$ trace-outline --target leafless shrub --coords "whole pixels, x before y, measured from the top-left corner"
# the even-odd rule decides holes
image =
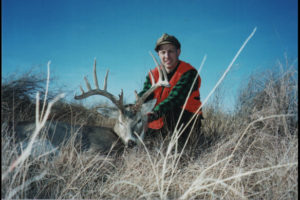
[[[36,103],[35,102],[35,94],[39,92],[42,100],[44,98],[46,82],[46,76],[36,74],[32,72],[26,72],[21,75],[17,76],[11,76],[6,79],[2,84],[1,89],[1,112],[2,122],[12,122],[14,126],[20,121],[34,121]],[[66,102],[65,100],[61,100],[54,105],[51,113],[50,114],[49,119],[73,124],[88,125],[97,125],[110,127],[114,124],[114,120],[107,120],[102,116],[93,108],[89,109],[85,107],[81,104],[72,102],[73,103]],[[48,94],[48,99],[50,100],[54,98],[58,93],[51,90]]]
[[[11,76],[2,82],[1,91],[1,109],[2,119],[9,121],[14,121],[33,119],[34,116],[35,102],[34,100],[36,92],[40,92],[43,96],[45,89],[46,77],[40,76],[31,72],[28,72],[16,77]]]
[[[248,123],[260,117],[279,114],[292,114],[296,116],[288,119],[283,118],[282,126],[277,126],[271,123],[268,126],[269,130],[275,135],[282,135],[287,131],[292,135],[298,127],[298,87],[297,83],[298,81],[297,76],[298,72],[294,62],[290,66],[287,60],[285,66],[280,62],[278,62],[278,68],[274,68],[265,72],[256,74],[251,77],[247,86],[241,90],[236,108],[237,116],[245,121],[243,123]],[[288,126],[290,130],[285,130]],[[283,126],[286,124],[287,122],[287,126]]]
[[[150,149],[143,142],[141,147],[128,149],[118,156],[107,155],[105,156],[98,152],[80,152],[74,146],[72,139],[63,148],[58,156],[53,159],[49,154],[43,156],[47,159],[29,157],[20,169],[17,174],[9,175],[4,183],[2,179],[1,197],[5,198],[15,189],[21,191],[13,198],[35,198],[68,199],[72,198],[81,199],[298,199],[298,108],[297,69],[288,67],[282,69],[281,73],[270,72],[271,76],[264,76],[262,80],[257,76],[251,80],[247,88],[242,88],[236,112],[228,114],[219,106],[208,104],[204,108],[203,134],[213,142],[203,146],[203,151],[196,157],[183,156],[182,152],[176,151],[176,140],[171,140],[170,146],[164,145],[158,139]],[[6,171],[12,162],[19,156],[10,134],[5,134],[8,129],[2,128],[2,171]],[[23,183],[27,183],[22,190],[18,189]]]

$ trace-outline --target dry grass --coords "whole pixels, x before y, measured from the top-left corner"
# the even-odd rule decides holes
[[[122,155],[103,155],[92,152],[78,152],[71,141],[63,147],[58,155],[47,154],[39,157],[30,157],[24,161],[22,166],[8,175],[2,182],[2,198],[55,198],[100,199],[226,199],[296,199],[298,195],[298,141],[297,108],[298,104],[296,71],[291,68],[281,70],[259,78],[252,78],[245,90],[251,93],[252,98],[245,97],[245,93],[241,92],[240,100],[235,113],[228,114],[213,103],[207,105],[204,109],[205,117],[202,130],[203,137],[207,142],[200,147],[200,154],[191,157],[188,149],[180,157],[180,152],[168,149],[168,144],[163,145],[158,140],[152,149],[141,147],[124,151]],[[2,172],[7,170],[11,163],[18,158],[17,148],[14,142],[14,138],[6,133],[5,127],[2,131]],[[255,83],[262,83],[259,91]]]
[[[175,148],[177,140],[172,138],[164,143],[158,140],[153,141],[151,148],[143,143],[138,147],[131,149],[126,149],[120,154],[103,154],[91,151],[85,152],[78,151],[74,144],[75,136],[68,141],[60,150],[58,154],[47,153],[39,156],[29,156],[13,169],[9,170],[14,162],[20,157],[13,133],[7,127],[5,121],[1,121],[2,127],[1,135],[2,165],[2,172],[9,172],[2,177],[1,199],[11,198],[48,199],[151,199],[298,199],[298,102],[297,71],[292,64],[287,63],[285,67],[280,64],[280,70],[275,70],[265,73],[264,77],[253,76],[246,87],[241,90],[235,112],[228,114],[213,102],[204,107],[204,119],[201,135],[203,141],[196,154],[194,149],[188,148],[184,151],[179,151]],[[63,119],[70,122],[79,121],[79,116],[70,115]],[[12,119],[8,117],[3,120]]]
[[[40,104],[41,106],[46,92],[45,88],[47,79],[47,78],[29,71],[29,72],[19,75],[15,77],[9,77],[2,83],[1,90],[1,114],[2,122],[9,122],[16,126],[18,122],[25,121],[35,121],[35,107],[36,109],[35,95],[38,91],[41,95],[41,99]],[[81,104],[73,102],[71,103],[60,100],[54,105],[48,119],[63,122],[70,123],[74,125],[94,125],[101,126],[110,127],[114,124],[114,120],[108,120],[99,114],[96,110],[92,108],[88,109]],[[53,99],[54,97],[58,95],[58,91],[54,92],[48,92],[47,96],[49,100]],[[40,110],[43,108],[40,106]]]

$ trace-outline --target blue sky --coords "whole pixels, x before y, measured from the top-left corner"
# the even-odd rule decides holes
[[[98,78],[101,85],[106,69],[110,70],[108,89],[116,96],[123,87],[125,99],[131,103],[134,99],[134,90],[141,90],[147,72],[154,67],[154,63],[148,52],[154,52],[154,46],[157,39],[165,32],[177,36],[182,46],[180,59],[188,62],[198,69],[205,53],[208,57],[200,75],[202,79],[201,94],[202,101],[206,97],[221,76],[239,48],[255,27],[257,27],[256,33],[245,48],[222,84],[226,107],[230,107],[236,96],[239,86],[244,83],[251,73],[273,67],[277,60],[283,60],[284,54],[293,59],[297,59],[298,51],[298,0],[167,0],[2,0],[2,79],[17,72],[27,71],[33,68],[47,73],[47,62],[51,60],[51,76],[56,78],[50,85],[68,88],[67,99],[71,99],[75,92],[79,93],[79,84],[84,85],[83,76],[86,75],[92,83],[93,59],[97,59]],[[102,97],[93,98],[85,103],[106,100]]]

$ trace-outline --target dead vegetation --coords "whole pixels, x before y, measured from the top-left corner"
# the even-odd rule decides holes
[[[118,156],[104,155],[94,152],[81,152],[76,150],[72,141],[68,142],[54,158],[52,154],[42,155],[38,157],[28,157],[21,166],[2,179],[1,198],[8,198],[87,199],[298,199],[298,104],[297,71],[293,65],[283,66],[281,64],[272,71],[265,72],[263,76],[252,76],[247,86],[241,89],[236,109],[233,113],[227,113],[213,101],[205,106],[203,111],[205,116],[201,134],[204,141],[197,155],[191,156],[193,149],[188,149],[184,152],[169,151],[167,141],[164,145],[158,140],[153,148],[149,149],[143,147],[128,149]],[[10,131],[4,127],[5,121],[14,119],[16,123],[20,120],[26,119],[34,110],[29,111],[24,109],[34,109],[34,104],[30,96],[42,87],[31,87],[29,91],[21,88],[16,90],[9,84],[2,84],[2,95],[2,172],[5,172],[18,157],[18,152],[14,141],[13,134],[6,134]],[[101,117],[80,105],[70,105],[59,101],[51,114],[51,118],[72,123],[90,123],[98,126]],[[18,80],[10,82],[19,87],[27,84],[18,84]],[[21,96],[19,91],[25,91]],[[11,97],[15,101],[8,101]]]
[[[41,76],[36,74],[32,72],[28,72],[14,79],[10,77],[2,83],[1,90],[1,114],[2,122],[8,122],[16,124],[21,121],[35,121],[35,110],[36,106],[35,97],[36,93],[39,92],[41,97],[40,104],[41,105],[45,95],[46,77]],[[115,122],[112,120],[108,120],[99,114],[96,110],[92,108],[88,109],[81,104],[73,102],[71,103],[61,100],[60,99],[53,107],[48,120],[53,120],[68,123],[82,125],[91,125],[111,127]],[[60,91],[52,92],[50,91],[47,96],[49,100],[53,99]]]

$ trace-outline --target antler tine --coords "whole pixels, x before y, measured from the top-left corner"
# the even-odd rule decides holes
[[[139,110],[141,106],[147,98],[155,89],[159,87],[159,85],[153,83],[150,89],[148,90],[140,97],[137,96],[137,100],[135,106],[135,110]],[[153,78],[152,76],[151,78]]]
[[[167,81],[168,81],[166,69],[162,66],[161,67],[161,63],[160,65],[156,58],[152,53],[150,50],[149,52],[154,61],[156,65],[156,66],[160,66],[158,67],[159,75],[159,79],[162,80],[161,73],[162,72],[163,72],[164,80]]]
[[[85,75],[84,78],[86,85],[88,89],[88,91],[92,90],[91,87],[91,86],[87,78],[86,77]]]
[[[137,102],[139,98],[137,91],[136,90],[134,91],[136,100]]]
[[[98,81],[97,77],[96,68],[96,58],[94,61],[94,82],[97,90],[98,89],[99,89]]]
[[[109,70],[107,70],[106,73],[104,81],[104,88],[103,88],[106,92],[107,88],[107,82]]]
[[[153,54],[152,53],[150,50],[149,52],[155,63],[158,69],[159,75],[159,80],[162,80],[161,73],[160,65]],[[150,72],[152,76],[152,72],[150,70]],[[153,76],[150,77],[153,78]],[[152,83],[154,83],[153,80]]]
[[[166,71],[165,67],[162,67],[163,74],[164,76],[164,80],[168,82],[167,72]]]
[[[152,84],[152,86],[155,82],[155,81],[152,71],[150,69],[150,76]]]
[[[135,110],[138,110],[142,107],[141,106],[151,93],[159,87],[161,86],[166,87],[170,87],[169,81],[168,83],[167,73],[163,66],[159,65],[158,62],[151,52],[149,52],[153,59],[157,67],[159,74],[159,78],[157,82],[155,84],[155,80],[153,75],[150,69],[150,76],[152,84],[151,88],[142,95],[136,102],[135,106]],[[163,79],[162,77],[162,73],[164,77]],[[162,69],[164,71],[161,71],[161,67]]]
[[[153,55],[151,51],[149,51],[149,53],[153,59],[156,65],[159,66],[159,64],[157,60],[154,55]]]
[[[123,89],[121,89],[121,93],[119,95],[119,103],[123,108]]]
[[[80,84],[80,89],[83,95],[84,91],[81,85]]]
[[[95,95],[99,95],[104,96],[111,100],[118,108],[121,112],[124,112],[125,109],[123,105],[123,91],[122,89],[120,96],[119,94],[119,99],[115,96],[108,92],[107,91],[107,87],[108,69],[107,71],[104,82],[104,88],[103,90],[99,89],[98,81],[96,71],[96,60],[95,58],[94,67],[94,75],[95,89],[92,89],[90,84],[87,78],[85,76],[84,79],[88,90],[86,93],[80,85],[80,89],[82,93],[83,94],[73,97],[77,100],[82,99]]]

